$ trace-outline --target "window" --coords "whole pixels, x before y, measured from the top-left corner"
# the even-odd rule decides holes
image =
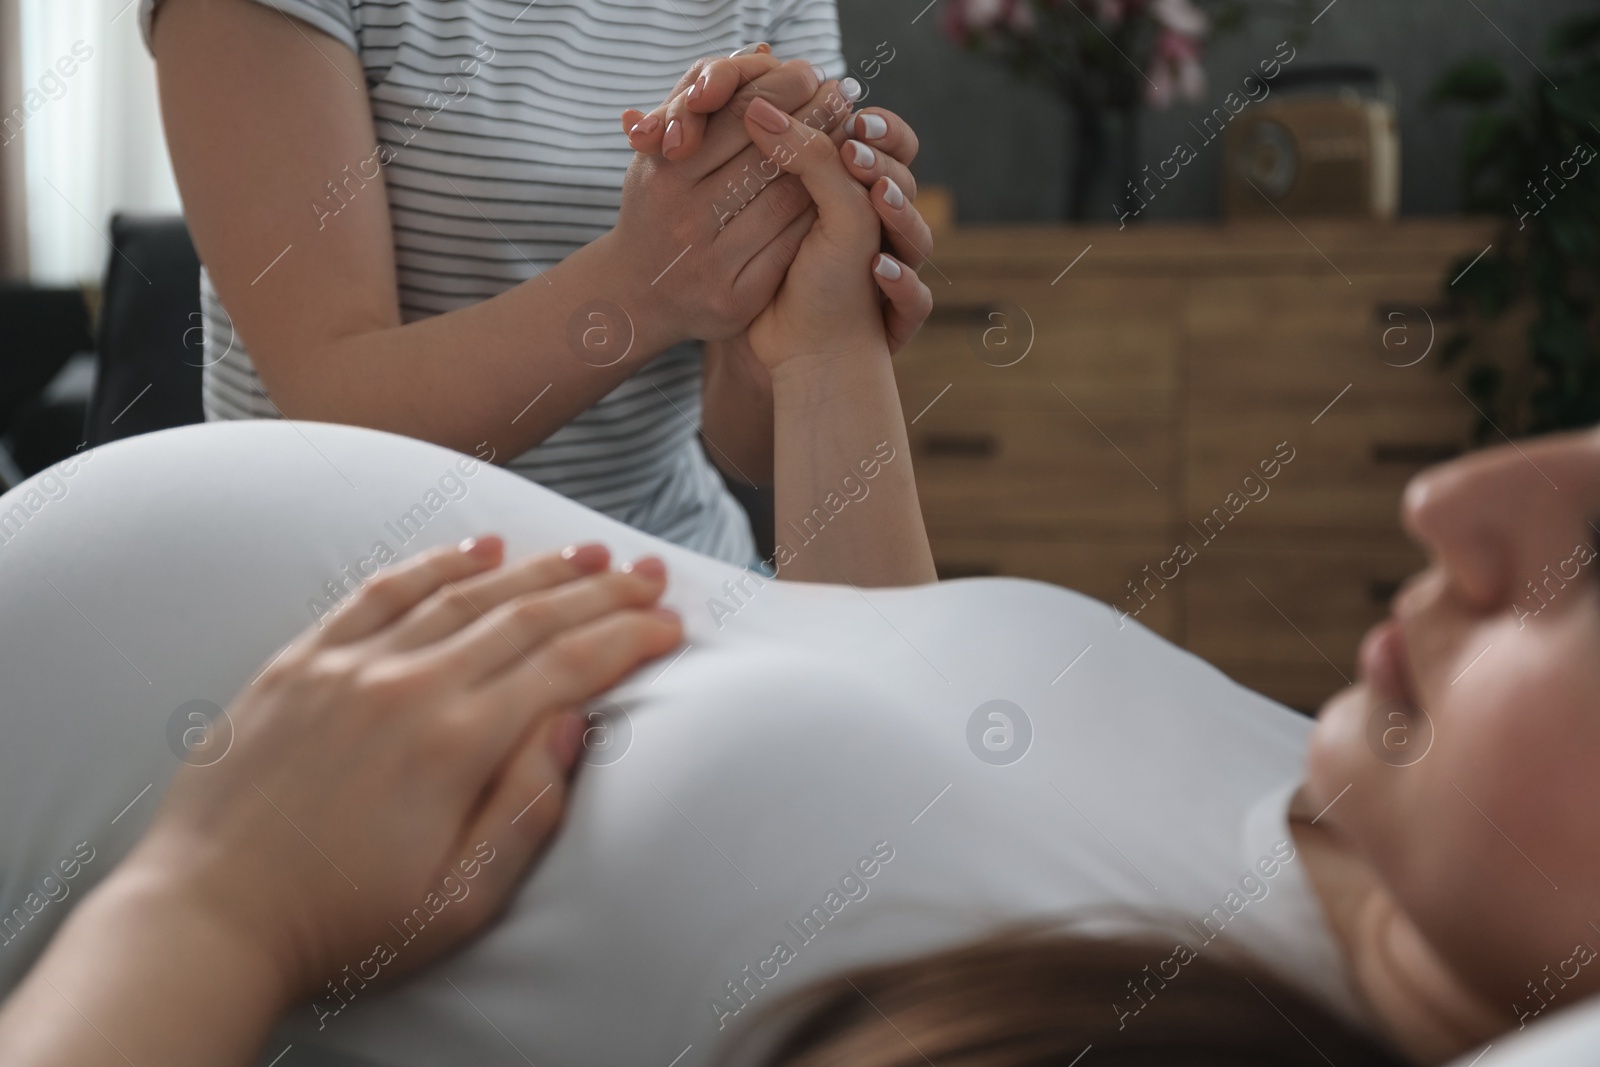
[[[0,115],[0,150],[24,152],[30,278],[37,284],[71,284],[100,279],[109,253],[109,219],[114,212],[179,213],[181,209],[161,130],[153,61],[139,38],[137,0],[20,0],[22,98]]]

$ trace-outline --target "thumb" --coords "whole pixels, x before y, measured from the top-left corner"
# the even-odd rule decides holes
[[[863,247],[877,248],[879,227],[874,209],[858,183],[845,169],[837,148],[827,134],[795,120],[765,99],[758,97],[751,102],[744,117],[746,131],[764,158],[762,170],[772,166],[799,177],[816,205],[819,215],[818,228],[842,241],[852,232],[863,236]]]

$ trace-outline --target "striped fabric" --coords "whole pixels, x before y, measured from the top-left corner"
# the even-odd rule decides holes
[[[313,25],[356,52],[365,70],[378,146],[394,156],[383,168],[395,243],[402,321],[411,322],[487,299],[553,265],[614,226],[631,152],[620,132],[619,113],[627,107],[651,108],[664,98],[694,59],[765,39],[781,58],[807,58],[839,77],[843,72],[835,0],[294,0],[255,0]],[[510,469],[614,518],[700,552],[744,565],[756,554],[747,520],[699,446],[700,346],[688,343],[667,351],[540,445],[507,464]],[[208,419],[279,418],[205,271],[201,274],[206,343],[204,401]],[[141,25],[147,44],[156,0],[140,0]]]

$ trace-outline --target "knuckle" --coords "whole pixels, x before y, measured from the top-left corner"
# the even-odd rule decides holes
[[[830,138],[814,131],[804,132],[797,138],[799,142],[798,151],[808,162],[817,163],[832,162],[842,166],[842,162]]]
[[[523,633],[540,633],[553,622],[554,611],[548,599],[543,596],[533,595],[520,598],[511,604],[508,611],[508,621],[514,628]]]
[[[351,688],[356,680],[362,661],[360,654],[347,647],[341,647],[320,652],[307,660],[299,674],[317,688],[343,690]]]
[[[377,576],[356,593],[355,600],[388,612],[396,611],[404,607],[409,599],[406,595],[406,575],[402,572],[391,572]]]
[[[754,84],[747,84],[736,92],[725,106],[725,110],[730,113],[733,118],[742,122],[750,106],[757,97],[766,95]]]
[[[865,196],[854,196],[842,202],[840,210],[847,213],[850,222],[855,226],[875,234],[882,230],[883,225],[876,206]],[[876,251],[877,238],[875,237],[873,243]]]
[[[728,323],[739,321],[746,317],[744,304],[732,287],[722,287],[709,299],[709,311],[717,322]]]
[[[519,761],[519,765],[511,772],[511,783],[520,795],[541,798],[518,817],[514,828],[527,841],[540,842],[547,838],[561,823],[566,814],[567,794],[567,782],[559,776],[551,778],[539,770],[527,766],[527,761]]]
[[[786,222],[799,215],[809,203],[809,196],[798,182],[790,179],[772,183],[765,191],[768,209],[773,217]]]
[[[550,642],[548,650],[549,657],[554,666],[576,683],[583,685],[593,682],[603,666],[601,651],[593,638],[572,631],[568,631]]]
[[[527,557],[517,565],[515,575],[518,582],[527,582],[540,589],[556,586],[572,580],[579,575],[576,568],[566,559],[558,553],[545,553]]]
[[[648,602],[654,599],[660,592],[658,581],[638,574],[618,574],[612,588],[609,603],[618,606],[629,606]]]
[[[920,150],[920,139],[912,128],[900,119],[894,118],[892,128],[898,128],[900,135],[900,150],[898,154],[902,162],[909,166],[914,161]]]
[[[375,708],[383,708],[408,702],[426,690],[426,678],[422,673],[393,659],[378,659],[351,667],[348,680],[354,691],[356,703]]]
[[[467,593],[456,584],[452,583],[435,594],[435,610],[459,625],[475,618],[479,614]]]

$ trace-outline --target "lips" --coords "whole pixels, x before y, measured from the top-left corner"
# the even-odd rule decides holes
[[[1359,652],[1359,672],[1373,694],[1380,701],[1395,701],[1412,708],[1417,707],[1417,696],[1410,676],[1405,635],[1397,620],[1391,617],[1378,625],[1364,639]]]

